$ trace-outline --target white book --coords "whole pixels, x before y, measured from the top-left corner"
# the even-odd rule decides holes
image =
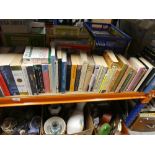
[[[82,90],[84,83],[85,78],[87,70],[88,62],[88,58],[87,53],[81,52],[80,53],[80,57],[82,65],[81,73],[80,78],[79,84],[78,91],[82,91]]]
[[[23,56],[23,63],[31,63],[32,62],[31,57],[32,51],[30,46],[27,46],[25,49]]]
[[[145,59],[142,57],[140,57],[139,60],[144,63],[147,67],[147,71],[143,77],[138,84],[134,90],[135,91],[137,91],[141,85],[147,77],[154,67],[154,66]]]

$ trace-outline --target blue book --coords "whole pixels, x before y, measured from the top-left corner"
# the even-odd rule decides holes
[[[144,93],[147,93],[151,91],[151,90],[155,90],[155,77],[154,77],[144,90]]]
[[[60,91],[63,92],[67,91],[66,90],[66,83],[67,69],[67,55],[64,51],[62,54],[62,62],[61,66],[62,64],[61,71],[61,87]]]
[[[51,84],[52,92],[55,93],[57,92],[57,80],[56,77],[57,79],[56,72],[56,60],[57,62],[56,57],[55,48],[53,47],[51,47],[51,75],[52,79],[49,80],[51,80]]]
[[[11,95],[19,95],[19,92],[16,84],[11,70],[11,67],[7,65],[3,66],[0,66],[0,70],[7,85]]]

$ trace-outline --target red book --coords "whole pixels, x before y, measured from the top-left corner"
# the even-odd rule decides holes
[[[0,74],[0,86],[5,96],[10,96],[10,93],[6,84],[1,73]]]
[[[44,84],[45,92],[48,93],[50,92],[50,81],[49,77],[48,64],[42,64],[42,71]]]

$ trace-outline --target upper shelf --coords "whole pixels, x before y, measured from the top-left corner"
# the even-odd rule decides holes
[[[35,96],[16,96],[4,97],[0,98],[0,107],[8,107],[19,106],[38,105],[54,104],[58,104],[62,103],[64,104],[71,103],[90,102],[104,101],[119,100],[142,99],[142,103],[147,103],[154,95],[155,97],[155,92],[153,91],[152,93],[146,94],[142,92],[131,92],[113,93],[71,93],[59,94],[61,93],[55,94],[46,94]]]

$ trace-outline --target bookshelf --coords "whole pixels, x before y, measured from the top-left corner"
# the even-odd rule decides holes
[[[0,98],[0,107],[6,107],[23,106],[38,105],[57,104],[79,103],[86,102],[91,102],[108,101],[119,100],[123,100],[140,99],[141,101],[141,103],[147,103],[153,98],[151,97],[155,97],[155,91],[151,91],[150,93],[146,94],[142,92],[131,92],[113,93],[71,93],[59,94],[61,93],[55,94],[51,94],[32,96],[14,96],[4,97]]]

